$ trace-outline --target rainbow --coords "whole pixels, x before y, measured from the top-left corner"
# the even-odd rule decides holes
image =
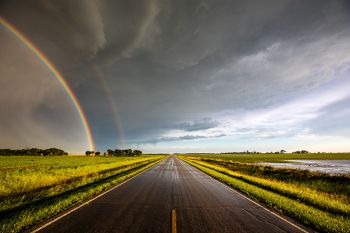
[[[82,108],[77,98],[62,75],[55,66],[33,43],[6,20],[0,16],[0,24],[2,25],[9,31],[13,34],[28,48],[33,52],[36,56],[48,69],[59,82],[63,87],[79,115],[89,143],[89,149],[95,152],[95,147],[89,124]]]
[[[87,62],[86,65],[95,76],[97,80],[103,89],[106,95],[109,104],[110,110],[111,110],[114,117],[114,122],[119,139],[119,142],[116,143],[116,146],[123,147],[124,145],[124,134],[121,121],[119,116],[119,112],[116,106],[117,106],[114,100],[111,90],[108,85],[103,75],[97,67],[96,65],[91,62]]]

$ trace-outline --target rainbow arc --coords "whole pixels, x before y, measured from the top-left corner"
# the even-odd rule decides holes
[[[88,121],[84,112],[76,96],[62,75],[55,66],[45,55],[41,50],[32,43],[29,39],[6,20],[0,16],[0,24],[4,26],[5,28],[19,39],[26,47],[32,51],[35,55],[48,69],[56,79],[57,79],[64,89],[72,103],[78,114],[80,118],[89,143],[89,149],[95,152],[95,147],[90,127]]]

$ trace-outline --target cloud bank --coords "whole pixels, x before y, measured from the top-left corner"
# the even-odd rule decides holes
[[[248,138],[265,141],[267,151],[271,140],[300,139],[299,146],[309,145],[305,135],[341,137],[345,140],[349,136],[348,99],[345,89],[349,87],[348,81],[350,60],[350,30],[348,26],[350,6],[348,1],[334,0],[295,1],[283,0],[255,1],[201,0],[188,2],[184,0],[170,1],[103,0],[99,1],[29,1],[1,2],[0,14],[8,19],[27,35],[55,62],[74,89],[86,112],[99,148],[109,148],[116,140],[116,129],[112,127],[114,121],[105,89],[109,89],[119,114],[125,134],[126,145],[143,145],[149,148],[161,144],[162,148],[183,142],[183,147],[190,148],[189,142],[201,143],[212,146],[207,150],[220,150],[212,143],[228,149],[238,140],[242,144],[252,143]],[[108,86],[101,84],[89,68],[88,63],[95,65]]]

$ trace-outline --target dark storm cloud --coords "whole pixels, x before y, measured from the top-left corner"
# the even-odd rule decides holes
[[[162,131],[172,123],[184,119],[195,120],[222,110],[240,108],[254,108],[271,105],[314,87],[323,82],[334,77],[330,73],[336,68],[337,60],[333,68],[326,69],[329,62],[324,58],[330,54],[345,60],[338,63],[344,65],[349,59],[345,52],[350,48],[341,46],[349,38],[347,9],[342,2],[320,1],[316,2],[278,1],[267,3],[244,3],[221,1],[185,2],[177,1],[171,3],[159,13],[156,26],[160,29],[159,35],[155,38],[156,46],[148,50],[141,50],[139,55],[131,57],[111,66],[104,66],[110,84],[119,83],[113,87],[125,121],[136,122],[136,125],[126,123],[131,128],[135,127],[145,133],[142,137],[147,137],[147,130]],[[314,65],[325,65],[324,72]],[[136,129],[131,137],[140,136]]]
[[[201,136],[189,135],[185,135],[187,136],[175,137],[168,137],[160,138],[159,141],[176,141],[193,140],[204,139],[213,138],[211,137]],[[226,135],[222,135],[220,136],[224,136]]]
[[[108,1],[99,1],[99,7],[101,10],[104,21],[104,27],[106,31],[106,38],[108,42],[106,47],[99,55],[99,60],[110,64],[124,58],[128,58],[134,55],[135,50],[140,49],[146,49],[152,47],[153,42],[159,31],[157,24],[157,18],[160,11],[160,1],[156,0],[142,0],[116,1],[110,0]]]
[[[57,58],[70,58],[74,61],[81,59],[87,59],[95,56],[98,51],[103,48],[106,42],[101,15],[95,1],[90,1],[78,0],[76,1],[8,1],[4,3],[0,11],[1,15],[17,27],[40,47],[50,54],[50,57]]]
[[[108,85],[116,105],[119,111],[127,142],[159,140],[166,131],[181,130],[191,132],[213,129],[221,124],[216,115],[235,110],[250,110],[277,105],[336,77],[347,69],[350,62],[348,41],[350,37],[349,20],[349,3],[345,1],[303,1],[273,0],[267,1],[189,0],[165,1],[150,0],[82,1],[10,1],[2,3],[0,14],[9,20],[34,41],[58,66],[78,96],[91,122],[94,134],[101,147],[108,146],[115,132],[113,120],[104,88],[98,80],[88,64],[95,64]],[[178,136],[179,140],[189,140],[186,136]]]
[[[151,140],[146,139],[140,140],[139,139],[138,143],[145,144],[154,144],[152,145],[162,142],[166,142],[185,141],[198,140],[213,139],[223,137],[228,135],[224,134],[218,134],[220,135],[210,136],[192,135],[188,135],[176,137],[177,136],[171,137],[164,137],[154,138]]]
[[[210,118],[204,118],[202,119],[197,120],[190,122],[184,122],[178,125],[176,128],[182,129],[186,131],[193,131],[204,130],[216,127],[220,124],[218,122]]]

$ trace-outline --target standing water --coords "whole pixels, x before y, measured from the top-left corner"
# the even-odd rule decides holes
[[[286,162],[282,163],[269,163],[263,162],[257,164],[267,165],[278,168],[290,168],[303,170],[307,170],[321,172],[329,174],[336,174],[341,175],[350,174],[350,160],[286,160]]]

